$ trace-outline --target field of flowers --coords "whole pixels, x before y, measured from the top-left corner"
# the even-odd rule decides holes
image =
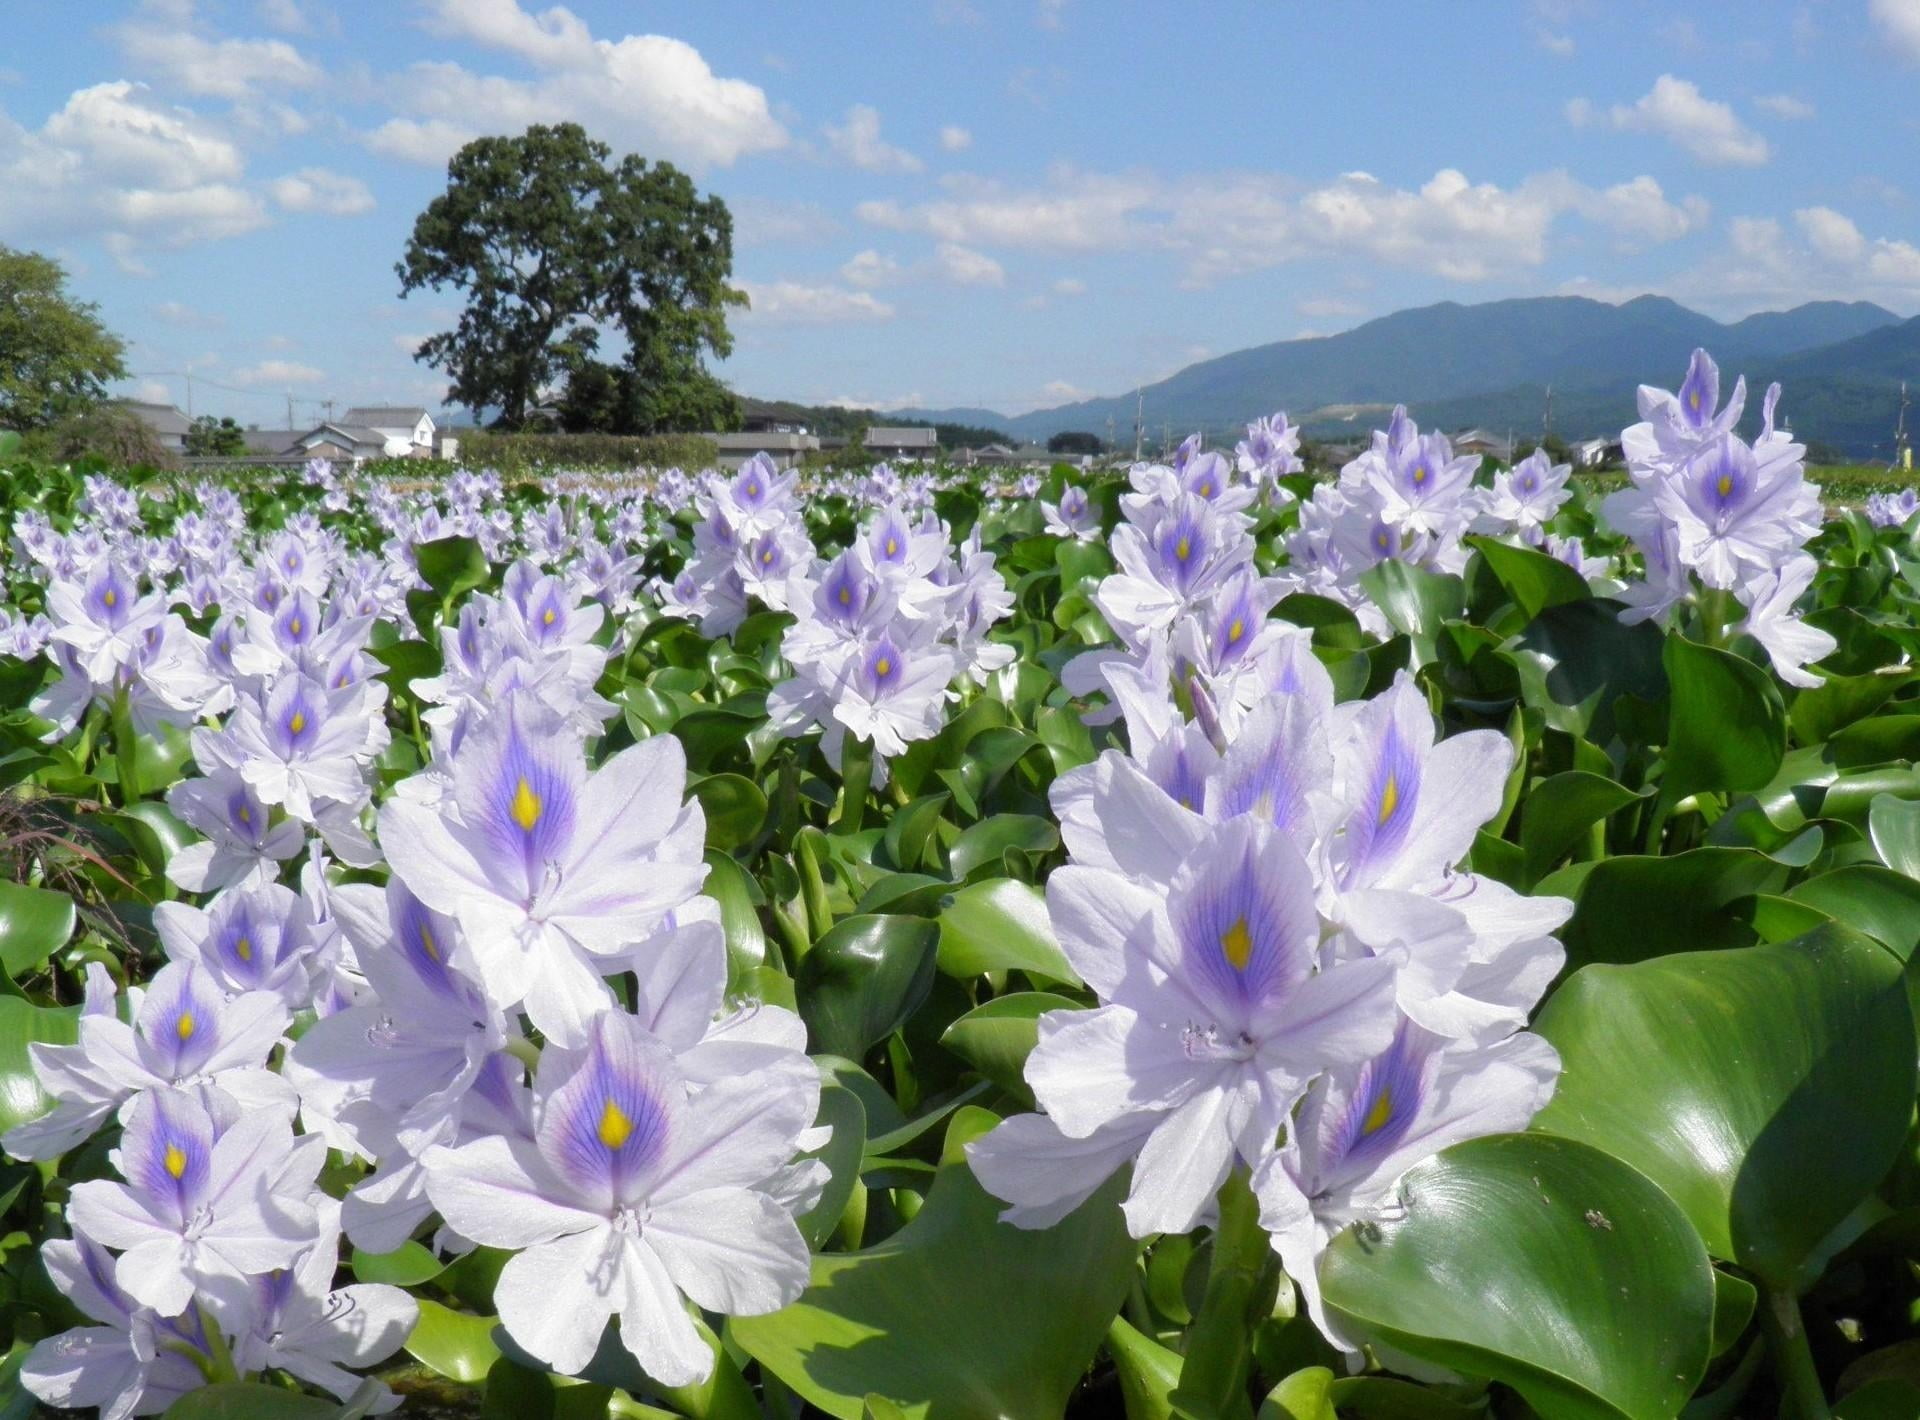
[[[1601,495],[1538,455],[1491,474],[1400,414],[1331,482],[1304,475],[1285,416],[1258,421],[1232,451],[1188,443],[1168,466],[1056,471],[996,489],[943,469],[807,477],[772,469],[513,484],[474,470],[414,492],[318,466],[280,483],[7,468],[0,680],[0,1420],[48,1406],[115,1417],[656,1417],[885,1420],[1468,1420],[1920,1415],[1920,1147],[1910,955],[1920,937],[1920,525],[1912,493],[1828,509],[1766,392],[1756,439],[1737,434],[1747,395],[1697,352],[1677,393],[1642,389],[1626,487]]]

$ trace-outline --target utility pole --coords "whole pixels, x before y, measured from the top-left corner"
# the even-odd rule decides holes
[[[293,397],[289,388],[285,393],[286,403],[286,426],[290,431],[294,427],[293,404]]]
[[[1134,423],[1134,462],[1142,462],[1144,429],[1143,416],[1143,390],[1136,386],[1136,415]]]
[[[1553,388],[1550,383],[1546,388],[1545,405],[1543,416],[1543,436],[1542,441],[1543,447],[1547,438],[1551,436],[1552,430],[1552,418]]]
[[[190,369],[185,372],[187,396],[187,416],[192,422],[194,405],[193,398],[193,376]]]
[[[1907,428],[1907,412],[1910,403],[1907,382],[1902,381],[1901,385],[1899,410],[1894,439],[1894,467],[1904,470],[1911,467],[1910,440]]]

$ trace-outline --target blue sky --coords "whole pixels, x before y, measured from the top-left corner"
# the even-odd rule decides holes
[[[448,298],[399,298],[393,268],[418,210],[442,187],[447,154],[475,134],[573,118],[618,149],[678,162],[736,212],[736,279],[754,299],[722,375],[744,392],[817,401],[1033,408],[1158,378],[1204,355],[1347,326],[1411,304],[1569,292],[1613,300],[1655,290],[1723,318],[1823,297],[1874,299],[1906,316],[1920,311],[1920,0],[1688,5],[1575,0],[1456,4],[923,0],[818,5],[583,1],[545,10],[506,0],[148,0],[82,4],[9,5],[0,68],[0,242],[54,252],[131,346],[134,391],[193,405],[264,425],[311,421],[324,402],[437,401],[444,383],[408,356],[413,342],[450,322]]]

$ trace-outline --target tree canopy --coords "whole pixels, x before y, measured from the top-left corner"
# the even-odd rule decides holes
[[[65,272],[58,262],[39,254],[0,246],[0,428],[28,431],[47,428],[100,402],[108,381],[126,377],[123,343],[100,323],[95,304],[75,300],[65,291]]]
[[[237,456],[246,453],[244,432],[233,418],[204,415],[195,419],[183,437],[183,452],[191,456]]]
[[[610,165],[611,150],[575,124],[531,127],[519,137],[486,137],[467,144],[449,162],[447,190],[419,214],[398,271],[403,293],[446,286],[465,292],[466,304],[454,330],[431,336],[415,357],[448,373],[453,402],[497,411],[500,426],[517,429],[542,400],[563,387],[563,421],[571,428],[640,433],[711,427],[734,417],[733,398],[705,368],[705,357],[731,353],[726,308],[746,305],[746,295],[731,286],[732,217],[720,197],[702,197],[689,177],[672,166],[629,155]],[[611,329],[624,338],[626,351],[617,364],[597,359],[602,333]]]
[[[1085,431],[1064,431],[1053,434],[1047,441],[1048,452],[1057,453],[1097,455],[1104,451],[1104,443],[1098,434]]]

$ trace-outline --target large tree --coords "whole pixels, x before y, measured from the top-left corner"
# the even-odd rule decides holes
[[[672,166],[629,156],[609,166],[610,149],[573,124],[532,127],[519,137],[487,137],[468,144],[450,161],[448,187],[418,218],[398,272],[404,294],[425,287],[454,287],[467,295],[456,329],[428,338],[415,355],[449,374],[454,402],[498,410],[498,424],[517,428],[546,393],[582,379],[568,412],[596,410],[595,426],[640,432],[689,427],[693,415],[710,416],[716,383],[704,367],[706,354],[724,357],[732,349],[725,308],[746,302],[729,284],[732,250],[731,214],[719,197],[701,197],[691,180]],[[618,331],[628,347],[618,369],[596,360],[603,329]]]
[[[48,428],[98,403],[104,397],[106,382],[126,377],[123,343],[99,322],[96,305],[75,300],[65,292],[65,271],[51,258],[0,246],[0,429],[35,430]]]

